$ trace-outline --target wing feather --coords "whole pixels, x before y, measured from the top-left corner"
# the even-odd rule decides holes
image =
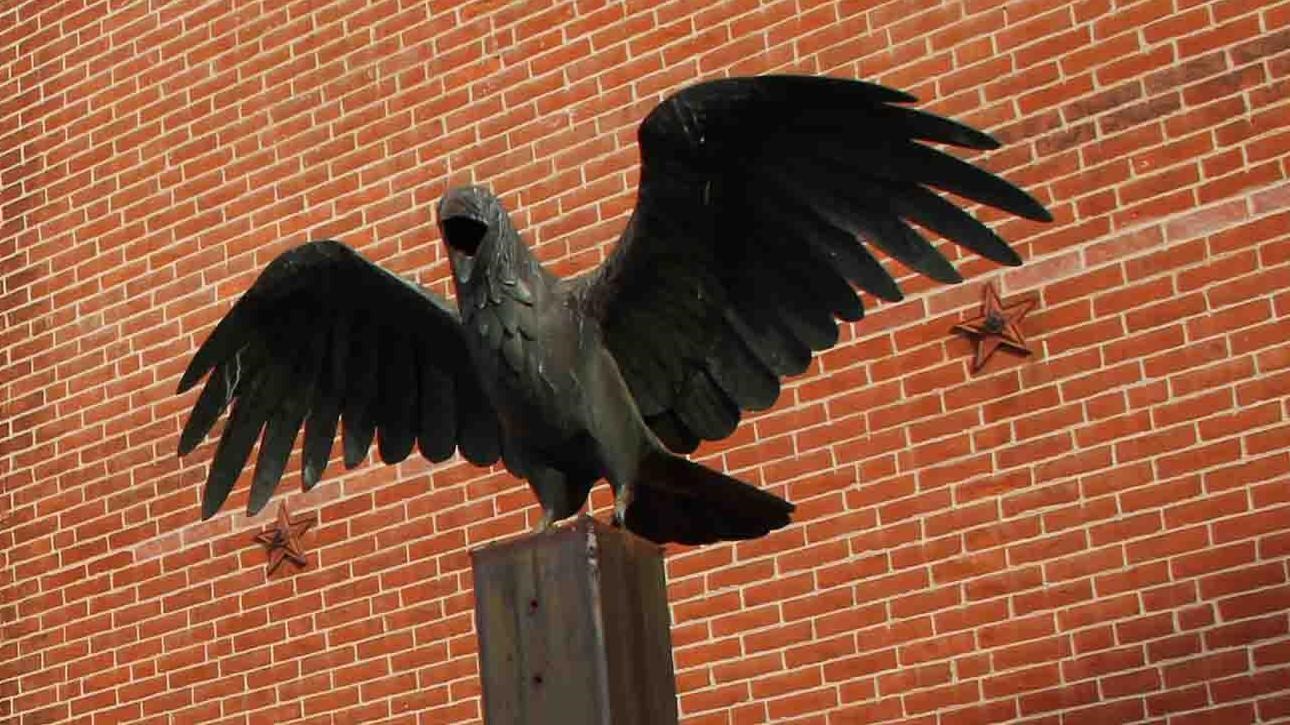
[[[1006,181],[980,168],[942,152],[916,143],[906,145],[877,147],[865,159],[869,172],[880,177],[932,186],[1028,219],[1039,221],[1051,221],[1051,215],[1036,200]]]
[[[799,374],[806,369],[810,362],[811,350],[797,338],[781,319],[781,312],[770,298],[750,293],[741,297],[732,307],[726,321],[757,356],[760,362],[777,376],[782,377]]]
[[[202,518],[211,517],[228,497],[245,464],[256,441],[281,397],[289,372],[289,365],[283,361],[271,359],[258,371],[245,394],[237,397],[212,461],[203,497]]]
[[[950,263],[920,235],[902,221],[894,210],[888,183],[863,179],[847,179],[845,175],[826,169],[823,162],[815,167],[798,159],[785,160],[786,171],[771,177],[772,181],[785,197],[790,199],[800,208],[810,208],[809,213],[846,232],[853,239],[849,246],[864,249],[863,245],[856,244],[853,237],[860,235],[911,270],[945,283],[958,283],[961,279]],[[891,280],[884,270],[882,277]],[[865,264],[867,271],[873,266]],[[791,184],[784,180],[793,179]]]
[[[309,390],[299,387],[291,387],[285,392],[279,405],[269,418],[266,424],[253,476],[247,511],[252,514],[258,513],[270,499],[284,470],[307,410]]]
[[[237,380],[235,376],[240,366],[240,359],[236,357],[222,366],[213,374],[209,376],[181,433],[178,449],[181,456],[188,454],[204,439],[231,401]]]
[[[489,465],[497,461],[500,455],[500,433],[497,420],[486,397],[474,376],[457,377],[455,407],[458,412],[457,421],[457,446],[467,460],[478,465]]]
[[[942,283],[952,284],[961,282],[962,278],[946,258],[911,227],[895,215],[875,210],[858,223],[860,234],[883,251],[909,268]]]
[[[319,481],[330,459],[341,411],[346,374],[347,350],[352,313],[347,310],[342,310],[336,314],[330,328],[325,350],[327,356],[321,364],[305,426],[305,437],[302,452],[302,479],[305,490],[312,489]]]
[[[798,350],[806,349],[805,362],[809,363],[810,351],[826,349],[837,341],[837,328],[830,310],[813,297],[813,293],[796,278],[789,263],[783,260],[777,270],[761,265],[745,265],[735,283],[745,289],[738,299],[744,305],[755,305],[769,309],[761,314],[773,314],[777,316],[783,328],[790,332]]]
[[[983,224],[940,196],[917,184],[907,183],[890,187],[890,199],[893,211],[902,216],[995,262],[1015,267],[1021,263],[1020,258],[1004,240]]]
[[[705,369],[697,368],[687,379],[685,387],[681,392],[680,403],[677,407],[678,416],[688,429],[702,439],[715,440],[724,438],[733,432],[739,421],[739,409],[712,379]]]
[[[417,402],[414,364],[415,358],[408,342],[397,328],[387,328],[381,342],[382,371],[380,385],[379,451],[383,462],[390,464],[401,462],[411,453],[416,441],[416,430],[414,423]]]
[[[280,353],[283,359],[291,359],[289,378],[283,382],[283,392],[279,403],[267,422],[252,480],[248,509],[252,514],[258,513],[269,500],[284,470],[307,412],[310,396],[315,383],[327,331],[325,327],[310,328],[305,326],[306,312],[297,308],[291,317],[293,329],[298,331],[296,338],[308,336],[308,343]]]
[[[217,365],[225,362],[234,357],[238,351],[244,348],[255,327],[256,322],[247,310],[256,302],[254,298],[248,303],[245,297],[236,303],[219,323],[195,354],[180,380],[177,392],[182,393],[188,390]]]
[[[455,449],[457,440],[456,403],[451,377],[423,361],[433,356],[422,343],[414,347],[417,362],[416,367],[420,374],[417,393],[419,423],[417,442],[418,447],[424,457],[434,462],[443,461],[450,457]]]
[[[346,382],[346,391],[342,412],[342,442],[344,466],[351,470],[363,461],[375,436],[375,409],[377,405],[379,364],[379,323],[369,317],[357,319],[349,351],[347,367],[349,377]]]
[[[675,411],[668,409],[657,415],[645,417],[647,423],[659,438],[669,449],[682,453],[690,453],[696,450],[702,440],[682,422]]]
[[[728,395],[742,410],[762,410],[772,406],[779,394],[779,378],[760,362],[741,337],[728,325],[721,325],[716,331],[720,338],[714,345],[713,354],[707,361],[707,371]]]
[[[415,285],[385,271],[339,243],[320,240],[292,249],[273,260],[197,350],[180,380],[181,393],[208,376],[179,439],[180,455],[193,451],[229,406],[231,411],[212,460],[201,504],[204,519],[213,515],[228,498],[258,439],[261,443],[247,504],[252,515],[269,502],[303,426],[302,477],[306,489],[318,483],[329,461],[339,427],[347,467],[363,461],[378,430],[380,455],[385,462],[403,461],[417,443],[430,460],[443,460],[457,448],[471,461],[486,466],[498,460],[497,421],[471,366],[457,315],[445,302]]]

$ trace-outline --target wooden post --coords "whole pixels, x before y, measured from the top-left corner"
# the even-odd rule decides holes
[[[674,725],[678,719],[671,651],[670,622],[661,550],[657,545],[584,516],[569,526],[481,548],[472,552],[485,721],[490,725],[525,723],[540,725]]]

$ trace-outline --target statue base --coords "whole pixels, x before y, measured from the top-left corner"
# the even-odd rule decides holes
[[[492,725],[519,723],[575,725],[669,725],[677,722],[678,714],[671,653],[670,622],[661,547],[584,515],[569,525],[476,549],[472,553],[481,680],[483,685],[484,720]]]

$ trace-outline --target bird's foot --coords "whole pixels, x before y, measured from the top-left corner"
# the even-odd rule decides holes
[[[629,486],[625,485],[617,489],[611,521],[612,525],[619,528],[625,528],[625,524],[627,512],[633,497],[633,489]]]
[[[539,520],[534,528],[533,533],[542,533],[548,531],[554,522],[554,512],[544,510]]]

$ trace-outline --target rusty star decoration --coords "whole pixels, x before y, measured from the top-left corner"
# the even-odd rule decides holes
[[[315,522],[314,517],[308,516],[292,519],[284,502],[279,507],[275,527],[256,535],[255,540],[267,548],[269,565],[267,574],[272,575],[284,560],[290,560],[299,567],[307,566],[307,560],[299,539]]]
[[[1032,296],[1004,304],[991,283],[984,286],[981,313],[953,327],[953,331],[963,333],[975,340],[976,348],[971,368],[974,373],[980,371],[988,359],[1001,347],[1028,356],[1031,352],[1019,325],[1028,312],[1036,306],[1038,299]]]

